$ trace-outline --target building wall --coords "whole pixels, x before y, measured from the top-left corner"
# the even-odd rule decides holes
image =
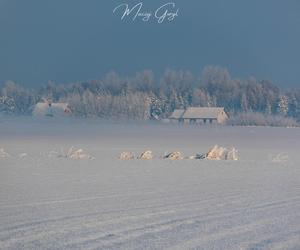
[[[223,112],[219,114],[218,117],[218,123],[223,124],[225,123],[228,118],[227,114],[224,112]]]

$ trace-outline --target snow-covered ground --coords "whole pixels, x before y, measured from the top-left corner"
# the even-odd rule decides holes
[[[0,120],[0,145],[11,157],[0,157],[0,249],[261,249],[300,249],[300,129],[237,127],[189,127],[148,124],[113,124],[97,121],[30,121],[30,119],[15,119],[5,120]],[[227,147],[234,146],[239,150],[240,161],[181,160],[177,161],[164,160],[160,157],[169,151],[178,150],[187,156],[205,152],[215,144]],[[154,151],[155,159],[148,161],[135,160],[129,161],[122,161],[117,158],[122,151],[131,151],[136,154],[148,149]],[[56,152],[67,151],[71,146],[82,149],[96,159],[79,160],[58,157]]]

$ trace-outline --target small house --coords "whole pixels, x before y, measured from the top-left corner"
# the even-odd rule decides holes
[[[53,103],[49,101],[44,101],[46,102],[40,102],[36,104],[33,110],[33,115],[36,116],[42,116],[55,117],[59,117],[70,116],[72,113],[70,108],[68,104],[66,103]]]

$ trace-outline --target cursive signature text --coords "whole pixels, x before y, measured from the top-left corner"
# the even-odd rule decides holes
[[[137,4],[130,7],[128,3],[123,3],[115,7],[113,11],[114,14],[119,14],[121,19],[121,20],[125,20],[127,18],[131,19],[132,21],[141,20],[145,22],[147,22],[154,18],[157,22],[157,23],[161,24],[168,21],[169,22],[173,21],[177,16],[178,18],[179,10],[174,2],[169,2],[160,6],[154,11],[147,11],[143,9],[143,2],[141,2]]]

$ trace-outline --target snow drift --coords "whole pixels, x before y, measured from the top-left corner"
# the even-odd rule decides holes
[[[11,156],[6,152],[5,152],[4,148],[0,148],[0,158],[7,158]]]

